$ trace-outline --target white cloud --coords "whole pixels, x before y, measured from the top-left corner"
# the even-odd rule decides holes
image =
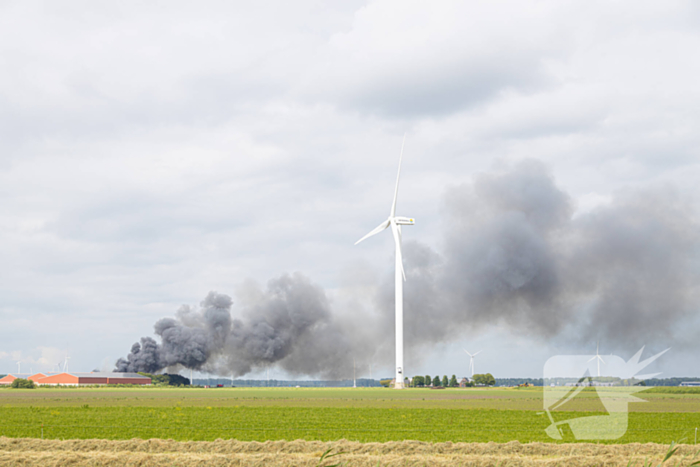
[[[697,198],[698,90],[700,9],[691,2],[438,2],[424,3],[381,0],[366,3],[264,2],[244,6],[223,2],[150,4],[70,2],[57,6],[28,2],[0,6],[0,273],[1,371],[14,369],[10,348],[41,361],[36,345],[63,349],[67,335],[82,335],[70,364],[87,371],[100,366],[107,355],[119,356],[161,316],[170,315],[180,303],[196,303],[211,289],[229,293],[249,276],[261,282],[284,271],[301,270],[342,297],[346,269],[357,261],[378,275],[391,267],[389,238],[353,249],[352,243],[387,214],[401,135],[409,131],[399,208],[419,221],[406,235],[432,245],[441,242],[440,206],[443,190],[501,162],[534,156],[547,162],[561,187],[578,199],[580,210],[592,209],[619,189],[653,183],[671,184]]]
[[[563,26],[557,21],[560,4],[556,2],[539,2],[535,5],[525,2],[461,2],[447,1],[433,2],[428,9],[424,3],[416,2],[375,1],[356,11],[351,31],[336,33],[321,53],[320,58],[308,72],[305,79],[306,92],[321,99],[346,107],[403,118],[445,114],[486,102],[507,88],[530,92],[554,84],[546,68],[546,60],[564,53],[569,38]]]

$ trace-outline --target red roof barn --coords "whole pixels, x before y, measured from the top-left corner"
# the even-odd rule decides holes
[[[18,378],[28,379],[33,381],[39,385],[68,385],[72,386],[87,385],[116,384],[127,384],[146,385],[151,384],[151,379],[135,373],[98,372],[88,373],[64,372],[66,373],[50,374],[37,373],[32,375],[28,374],[9,374],[0,380],[0,384],[8,385]]]

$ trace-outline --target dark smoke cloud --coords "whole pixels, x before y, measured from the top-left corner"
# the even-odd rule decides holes
[[[148,337],[133,345],[131,353],[116,363],[116,371],[143,371],[152,372],[179,365],[193,369],[203,369],[225,375],[243,375],[255,369],[278,364],[287,371],[298,374],[318,374],[330,377],[336,377],[348,369],[347,356],[351,349],[332,316],[328,300],[323,290],[300,273],[284,275],[269,282],[266,290],[247,290],[247,294],[256,297],[255,302],[245,309],[241,319],[231,319],[232,299],[226,295],[210,292],[197,311],[186,305],[181,307],[175,318],[163,318],[155,324],[155,332],[163,340],[160,345]],[[248,284],[248,289],[256,289],[256,285]]]
[[[473,182],[446,190],[444,209],[444,236],[440,252],[417,242],[405,242],[404,249],[407,277],[405,292],[405,331],[407,351],[415,356],[421,348],[463,336],[481,326],[501,326],[531,336],[575,343],[602,337],[628,349],[645,344],[695,345],[694,330],[687,325],[695,319],[699,280],[698,253],[699,228],[692,207],[669,187],[616,194],[609,204],[577,216],[572,198],[559,188],[543,164],[529,159],[501,172],[479,175]],[[161,319],[154,328],[162,343],[146,337],[133,346],[128,358],[117,361],[117,371],[156,371],[176,365],[236,376],[274,365],[293,374],[343,378],[352,373],[352,357],[366,362],[373,354],[393,355],[393,275],[386,278],[378,288],[373,312],[334,314],[324,291],[298,272],[271,280],[263,290],[249,283],[238,294],[247,298],[237,319],[231,318],[231,298],[211,291],[198,310],[183,306],[174,318]]]
[[[232,299],[226,295],[210,292],[202,302],[200,310],[195,311],[185,305],[178,310],[177,319],[169,318],[160,319],[154,326],[155,332],[161,339],[163,344],[158,344],[154,339],[147,337],[142,338],[140,343],[135,343],[126,359],[118,359],[115,370],[123,372],[155,372],[167,367],[179,365],[194,369],[200,369],[213,354],[219,351],[224,344],[231,328],[231,311]]]
[[[348,349],[344,344],[344,339],[340,331],[332,320],[332,315],[328,300],[323,290],[312,283],[302,275],[297,273],[293,275],[285,275],[269,282],[266,290],[258,296],[257,302],[244,311],[244,320],[236,320],[229,339],[225,347],[224,368],[235,374],[244,374],[250,371],[256,366],[265,366],[280,362],[281,367],[294,373],[309,374],[334,374],[332,364],[323,364],[339,351],[347,355]],[[314,356],[315,350],[320,350],[322,354]]]
[[[601,339],[628,350],[636,350],[643,344],[692,345],[696,339],[687,329],[697,313],[699,275],[698,252],[700,230],[692,206],[670,188],[661,187],[616,194],[610,203],[575,217],[572,198],[557,188],[545,165],[528,159],[501,173],[482,175],[472,183],[450,189],[445,196],[445,237],[441,255],[423,245],[407,243],[406,254],[411,286],[407,287],[405,304],[408,332],[413,334],[415,343],[426,343],[449,339],[484,325],[507,327],[518,333],[576,344]],[[388,286],[380,303],[387,308],[393,300]]]
[[[556,187],[553,180],[540,163],[526,160],[507,173],[480,176],[474,184],[450,190],[445,197],[448,228],[446,239],[445,255],[448,261],[440,276],[440,288],[446,290],[451,300],[450,309],[469,310],[469,317],[478,322],[494,320],[516,324],[524,324],[536,332],[549,335],[560,327],[559,303],[561,284],[558,261],[562,257],[561,245],[557,240],[567,226],[573,210],[570,197]]]
[[[626,193],[619,196],[608,206],[581,217],[572,223],[572,251],[564,275],[572,290],[571,302],[583,304],[587,308],[578,321],[580,334],[585,338],[600,337],[627,344],[629,348],[652,342],[659,342],[675,346],[688,344],[685,334],[690,330],[692,342],[697,342],[696,331],[688,327],[697,314],[699,274],[698,253],[700,227],[694,217],[692,207],[670,188],[659,188],[642,192]]]

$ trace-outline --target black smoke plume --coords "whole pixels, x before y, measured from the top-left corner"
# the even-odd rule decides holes
[[[335,378],[343,371],[347,371],[347,362],[332,365],[348,355],[350,349],[343,334],[333,320],[328,301],[323,290],[298,273],[270,280],[265,291],[254,290],[252,295],[256,295],[255,303],[245,309],[241,319],[231,319],[232,299],[227,295],[210,292],[197,310],[185,305],[178,310],[175,318],[164,318],[155,323],[155,332],[162,340],[161,344],[148,337],[141,338],[141,344],[135,343],[126,359],[118,359],[115,371],[128,372],[153,372],[178,365],[193,369],[205,368],[216,373],[242,375],[257,367],[264,367],[278,363],[288,371],[298,374],[318,374]]]
[[[609,203],[579,214],[571,197],[558,188],[543,163],[529,159],[501,172],[478,175],[473,182],[447,190],[444,200],[444,233],[440,252],[418,242],[406,242],[404,248],[407,282],[404,293],[406,346],[415,354],[423,347],[457,338],[481,326],[497,326],[533,336],[575,344],[605,337],[633,351],[645,344],[695,345],[696,309],[700,271],[698,264],[699,228],[692,206],[670,187],[659,187],[614,194]],[[351,374],[353,357],[363,360],[393,345],[393,277],[389,277],[376,289],[373,310],[333,313],[324,291],[298,272],[271,280],[264,291],[253,286],[237,320],[231,316],[232,299],[212,291],[196,310],[184,305],[173,318],[164,318],[154,325],[161,344],[146,336],[133,346],[130,354],[117,362],[117,371],[157,371],[176,365],[218,373],[240,375],[274,365],[294,374],[333,377]]]

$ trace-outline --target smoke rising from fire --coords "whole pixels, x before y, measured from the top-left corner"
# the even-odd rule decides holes
[[[155,324],[155,333],[163,340],[160,345],[147,336],[134,345],[126,359],[120,359],[115,366],[117,371],[143,371],[152,372],[178,365],[194,369],[206,368],[219,374],[243,375],[254,369],[277,364],[295,374],[321,374],[332,378],[347,370],[347,363],[340,363],[352,349],[333,316],[325,292],[300,273],[283,275],[270,281],[265,290],[248,290],[249,294],[256,297],[254,303],[244,310],[241,319],[233,319],[231,315],[232,300],[229,296],[211,291],[197,310],[183,305],[174,318],[163,318]],[[255,284],[247,284],[248,289],[256,289]]]
[[[499,326],[537,338],[559,339],[577,343],[605,337],[628,349],[674,338],[674,345],[693,343],[688,323],[693,323],[697,299],[699,231],[693,208],[669,186],[615,194],[609,204],[576,215],[572,198],[558,187],[542,162],[527,159],[503,171],[479,175],[470,183],[448,189],[444,198],[444,234],[439,251],[412,240],[403,245],[407,278],[404,294],[406,346],[415,349],[459,338],[481,326]],[[183,305],[173,318],[165,318],[154,324],[161,343],[144,336],[116,366],[117,371],[153,371],[178,366],[237,376],[274,365],[294,374],[334,378],[349,374],[353,357],[364,360],[393,346],[393,277],[388,277],[376,288],[373,311],[335,314],[323,289],[298,272],[274,278],[263,290],[252,284],[244,285],[247,302],[232,316],[232,298],[212,291],[197,309]]]

